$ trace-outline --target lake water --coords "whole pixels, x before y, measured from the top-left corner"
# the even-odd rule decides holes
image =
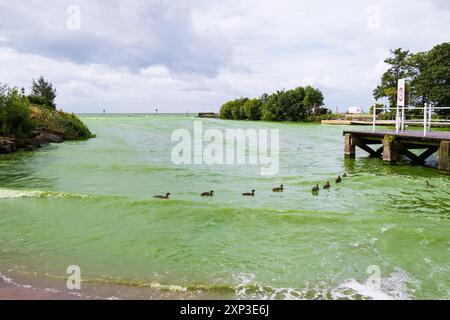
[[[391,167],[359,150],[355,160],[343,159],[343,127],[312,124],[203,120],[203,127],[224,130],[228,128],[263,128],[280,130],[280,168],[277,176],[262,176],[258,166],[176,165],[171,162],[171,135],[174,129],[185,128],[192,131],[195,118],[182,115],[83,115],[82,119],[98,137],[92,140],[47,146],[35,152],[23,152],[0,156],[0,274],[10,277],[34,277],[47,284],[48,279],[61,282],[69,265],[80,266],[84,284],[97,289],[111,285],[115,288],[110,294],[119,297],[168,298],[236,298],[321,299],[325,298],[374,299],[380,298],[409,299],[450,298],[450,179],[433,169],[401,163]],[[314,196],[310,188],[317,183],[322,186],[328,179],[333,187]],[[334,178],[345,171],[349,175],[341,185],[335,185]],[[172,193],[171,200],[153,199],[154,194]],[[214,190],[216,194],[213,198],[200,198],[199,193]],[[241,193],[256,189],[255,198],[242,197]],[[284,193],[273,193],[272,188],[285,184]],[[437,187],[427,189],[426,180]]]

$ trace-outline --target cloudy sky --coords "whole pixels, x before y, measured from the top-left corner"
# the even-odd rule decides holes
[[[153,112],[156,106],[163,112],[180,112],[217,111],[226,100],[243,96],[256,97],[263,93],[305,85],[312,85],[323,90],[326,105],[333,110],[344,110],[349,106],[369,106],[373,101],[371,93],[386,67],[383,63],[391,48],[401,47],[416,51],[430,50],[436,44],[450,40],[450,0],[379,0],[375,1],[289,0],[266,1],[258,0],[185,0],[181,1],[159,0],[74,0],[22,1],[0,0],[0,82],[29,89],[31,79],[42,75],[57,85],[57,103],[67,111],[82,112],[98,112],[105,108],[110,112]]]

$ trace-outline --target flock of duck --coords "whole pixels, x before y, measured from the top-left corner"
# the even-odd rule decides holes
[[[208,192],[204,192],[199,195],[202,197],[213,197],[214,195],[214,191],[212,190]],[[254,189],[249,192],[242,193],[242,196],[249,197],[254,197],[255,195],[256,190]],[[154,196],[154,198],[163,199],[169,199],[171,193],[167,193],[164,195],[158,195]],[[335,180],[336,184],[340,184],[342,182],[342,178],[343,178],[347,177],[347,173],[344,173],[341,178],[340,174]],[[317,183],[317,185],[313,187],[311,191],[315,195],[319,193],[320,189],[319,185]],[[278,187],[272,189],[273,192],[283,192],[284,190],[284,186],[283,184]],[[331,184],[328,180],[327,183],[322,188],[326,190],[331,188]]]

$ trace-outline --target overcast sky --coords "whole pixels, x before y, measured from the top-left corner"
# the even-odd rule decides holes
[[[54,83],[57,89],[57,103],[67,111],[82,112],[99,112],[105,108],[109,112],[153,112],[156,106],[163,112],[180,112],[217,111],[226,100],[243,96],[256,97],[263,93],[309,85],[317,87],[323,91],[327,108],[343,110],[350,106],[362,106],[366,108],[373,103],[372,91],[386,67],[383,62],[392,48],[403,47],[415,52],[431,49],[434,45],[450,40],[450,0],[423,1],[419,0],[345,1],[318,0],[312,1],[290,0],[265,1],[259,0],[204,0],[165,1],[161,0],[72,0],[22,1],[0,0],[0,82],[29,89],[31,80],[42,75]]]

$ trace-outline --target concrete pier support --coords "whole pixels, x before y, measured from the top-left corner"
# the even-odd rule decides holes
[[[356,149],[356,145],[353,142],[353,138],[351,134],[347,133],[344,137],[345,141],[344,152],[346,158],[355,158],[356,152],[355,154]]]
[[[383,147],[383,161],[394,164],[397,160],[398,158],[398,154],[396,148],[395,136],[391,135],[385,135],[382,141]]]
[[[450,173],[450,156],[449,158],[450,152],[450,141],[442,141],[440,142],[439,151],[439,160],[438,169],[443,172]]]

